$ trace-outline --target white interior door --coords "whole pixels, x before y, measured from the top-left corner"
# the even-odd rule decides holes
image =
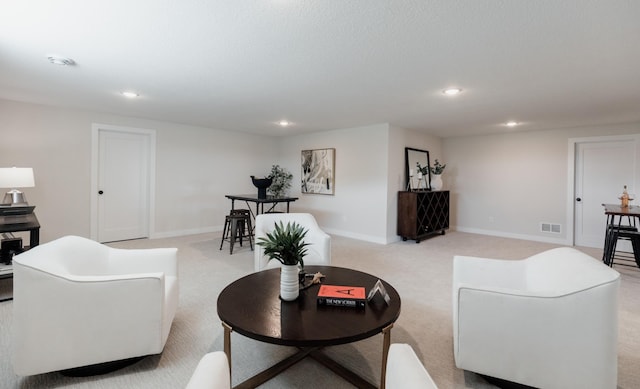
[[[150,163],[153,138],[149,133],[116,129],[98,128],[98,149],[97,186],[94,194],[97,198],[97,241],[106,242],[149,237],[151,168]]]
[[[604,244],[606,218],[602,204],[606,203],[615,204],[619,202],[618,198],[622,192],[624,184],[628,186],[629,193],[635,193],[637,173],[638,141],[635,137],[621,137],[617,140],[608,137],[601,140],[587,140],[575,143],[575,190],[574,213],[574,244],[580,246],[602,248]],[[623,243],[619,248],[628,252],[631,247],[625,247]]]

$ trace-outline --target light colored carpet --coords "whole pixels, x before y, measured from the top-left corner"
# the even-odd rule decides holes
[[[452,259],[454,255],[471,255],[494,258],[521,259],[557,245],[455,232],[418,243],[412,241],[381,245],[339,237],[332,237],[333,265],[352,268],[376,275],[392,284],[402,297],[402,313],[392,331],[392,342],[410,343],[440,388],[494,388],[477,375],[457,369],[454,364],[452,345],[451,301]],[[209,351],[222,350],[223,331],[216,313],[216,300],[219,293],[228,283],[253,271],[253,254],[248,247],[236,248],[233,255],[229,255],[227,243],[222,251],[218,250],[220,242],[218,235],[204,234],[177,238],[120,242],[111,245],[125,248],[178,247],[181,285],[180,304],[165,350],[161,355],[149,357],[134,365],[110,374],[86,378],[70,378],[54,373],[22,378],[14,375],[10,362],[12,302],[0,303],[0,388],[181,388],[186,385],[200,357]],[[620,301],[619,388],[640,388],[640,269],[619,266],[615,268],[622,273]],[[294,352],[291,348],[260,343],[237,334],[232,334],[233,384],[237,384]],[[366,340],[328,349],[328,354],[372,382],[378,383],[381,363],[382,336],[376,336]],[[304,360],[260,388],[349,388],[353,387],[313,360]],[[0,280],[0,298],[10,292],[11,280]],[[582,249],[596,258],[601,258],[601,250]]]

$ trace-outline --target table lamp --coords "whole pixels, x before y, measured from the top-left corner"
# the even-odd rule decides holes
[[[10,168],[0,168],[0,188],[12,188],[5,195],[1,205],[12,205],[16,206],[21,205],[28,205],[24,193],[16,188],[35,187],[33,169],[31,168],[24,168],[12,167]]]

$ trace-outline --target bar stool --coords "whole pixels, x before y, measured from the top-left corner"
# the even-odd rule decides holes
[[[606,225],[603,255],[603,262],[610,267],[614,266],[614,260],[618,260],[615,264],[635,267],[636,264],[640,268],[640,207],[634,206],[625,207],[615,204],[602,204],[605,209],[605,214],[607,218]],[[631,243],[631,248],[632,252],[624,249],[619,250],[617,247],[620,241],[626,241]]]
[[[243,238],[248,238],[250,245],[252,251],[253,249],[253,239],[254,237],[250,211],[246,209],[238,209],[234,210],[231,210],[229,215],[225,216],[225,221],[220,248],[221,251],[225,241],[230,241],[230,254],[233,254],[233,249],[236,241],[238,239],[241,247],[243,243]]]
[[[635,226],[629,225],[631,226],[608,226],[608,234],[610,237],[610,242],[608,246],[609,253],[605,253],[610,259],[608,264],[611,268],[614,263],[614,259],[617,257],[625,261],[629,261],[633,262],[635,260],[637,266],[640,267],[640,233]],[[619,240],[631,241],[633,253],[624,252],[617,250],[617,244]]]

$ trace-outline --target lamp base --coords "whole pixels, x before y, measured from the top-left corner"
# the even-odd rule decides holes
[[[18,205],[28,205],[26,198],[26,197],[23,192],[22,192],[18,190],[15,189],[11,190],[6,193],[2,202],[2,205],[13,205],[11,206]]]

